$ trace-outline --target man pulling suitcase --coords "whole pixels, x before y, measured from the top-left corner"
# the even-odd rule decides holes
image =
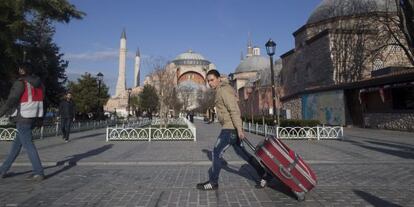
[[[220,159],[227,148],[232,146],[237,154],[254,168],[261,179],[256,187],[266,187],[266,180],[264,179],[266,172],[257,160],[250,154],[245,149],[241,140],[245,138],[245,135],[242,128],[242,122],[236,96],[232,87],[227,82],[220,80],[220,73],[216,70],[210,70],[207,74],[208,83],[210,87],[216,90],[215,105],[218,119],[222,127],[222,129],[218,137],[213,150],[212,159],[212,165],[209,171],[209,180],[205,182],[197,184],[197,189],[202,190],[214,190],[218,189],[218,185],[219,175],[222,167],[222,163]]]

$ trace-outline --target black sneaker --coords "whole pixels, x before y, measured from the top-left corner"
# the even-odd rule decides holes
[[[208,181],[207,181],[203,183],[198,183],[196,187],[198,188],[196,189],[208,191],[209,190],[217,190],[218,188],[218,184],[213,184]]]
[[[265,179],[261,179],[256,185],[255,188],[262,189],[260,188],[265,188],[267,185],[267,181]]]
[[[38,182],[44,180],[44,175],[32,174],[30,175],[25,179],[28,181],[34,181]]]

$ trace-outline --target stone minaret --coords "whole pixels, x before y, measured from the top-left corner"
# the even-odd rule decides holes
[[[116,92],[115,96],[118,97],[123,94],[126,89],[126,80],[125,76],[126,64],[126,55],[127,51],[126,44],[126,36],[125,29],[124,29],[121,36],[120,44],[119,63],[119,72],[117,84],[116,88]]]
[[[135,58],[134,73],[134,87],[136,87],[140,86],[140,52],[138,47]]]
[[[247,51],[246,57],[248,57],[253,56],[253,52],[252,43],[250,35],[250,31],[248,34],[248,38]]]

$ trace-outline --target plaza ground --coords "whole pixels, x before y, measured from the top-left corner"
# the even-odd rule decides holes
[[[314,169],[318,177],[318,186],[308,194],[305,202],[297,202],[291,191],[274,179],[266,189],[255,189],[256,174],[252,168],[234,154],[230,147],[223,157],[227,163],[220,176],[219,190],[206,192],[195,190],[196,183],[207,180],[207,171],[210,166],[211,151],[220,129],[219,124],[206,124],[196,120],[197,134],[197,141],[109,142],[105,141],[105,129],[75,133],[71,135],[71,142],[66,143],[59,137],[51,137],[35,141],[45,169],[46,179],[38,183],[23,180],[30,174],[31,166],[24,151],[20,154],[11,170],[13,176],[0,180],[0,206],[352,206],[414,206],[414,133],[370,129],[346,128],[343,140],[290,140],[284,141],[300,154]],[[4,161],[12,142],[0,142],[0,162]],[[247,134],[251,141],[257,143],[265,137],[252,134]]]

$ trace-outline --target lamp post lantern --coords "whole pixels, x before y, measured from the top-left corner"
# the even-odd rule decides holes
[[[103,80],[104,75],[100,72],[97,74],[98,88],[98,98],[97,96],[98,100],[98,119],[101,119],[102,106],[100,105],[101,93],[100,95],[101,88],[101,84]]]
[[[133,89],[129,88],[127,89],[128,95],[127,105],[127,109],[128,113],[127,116],[129,119],[130,113],[130,97],[132,90]]]
[[[276,89],[274,77],[273,58],[274,53],[275,55],[276,43],[274,43],[272,39],[268,39],[270,40],[265,44],[267,52],[270,58],[271,74],[272,93],[273,111],[273,119],[276,126],[277,123],[278,127],[280,123],[279,116],[279,111],[280,110],[276,109]],[[274,112],[277,111],[277,114]]]

